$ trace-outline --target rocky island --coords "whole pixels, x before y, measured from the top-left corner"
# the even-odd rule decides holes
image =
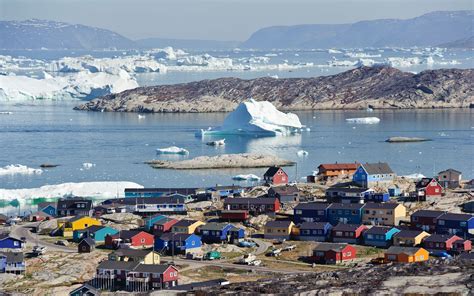
[[[98,98],[76,107],[75,110],[129,112],[226,112],[234,110],[239,103],[251,97],[258,101],[269,101],[280,110],[345,109],[388,108],[400,109],[417,108],[465,108],[474,107],[474,69],[446,69],[428,70],[415,74],[384,66],[362,67],[334,75],[309,78],[291,78],[279,79],[268,77],[246,80],[235,78],[223,78],[179,84],[141,87]]]
[[[431,139],[418,137],[404,137],[398,136],[396,137],[391,137],[386,140],[386,142],[391,143],[402,143],[419,142],[432,141]]]

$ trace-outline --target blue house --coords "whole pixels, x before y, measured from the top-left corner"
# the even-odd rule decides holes
[[[238,196],[242,193],[244,192],[244,188],[240,186],[233,185],[231,186],[217,186],[205,189],[207,193],[214,193],[216,194],[220,197]]]
[[[372,163],[360,164],[357,170],[353,175],[353,182],[360,186],[367,188],[375,187],[381,185],[392,185],[396,176],[395,174],[388,164],[379,162],[380,163]]]
[[[37,205],[37,208],[39,212],[43,212],[53,217],[55,217],[57,214],[57,210],[56,203],[54,202],[42,202]]]
[[[219,243],[225,241],[231,241],[231,236],[230,229],[236,228],[232,224],[211,222],[205,225],[199,226],[199,233],[201,236],[201,240],[206,243]]]
[[[75,230],[73,233],[73,240],[77,242],[78,242],[85,238],[89,238],[94,239],[95,242],[104,242],[107,235],[114,235],[118,233],[119,233],[119,231],[113,228],[108,226],[104,226],[92,225],[85,229],[79,230]]]
[[[310,203],[299,203],[294,209],[294,223],[299,224],[305,222],[320,222],[327,221],[327,210],[329,206],[329,203],[315,202]]]
[[[401,231],[395,227],[383,226],[375,226],[363,232],[363,240],[365,245],[369,246],[382,247],[386,248],[392,246],[392,238],[394,234],[395,234]]]
[[[183,254],[195,252],[200,250],[202,245],[201,238],[195,234],[177,233],[165,233],[159,237],[155,237],[154,246],[154,251],[162,253],[172,253],[174,248],[174,254],[184,253]]]
[[[241,239],[245,238],[245,231],[243,228],[239,228],[234,226],[234,227],[231,228],[228,233],[229,233],[229,241],[231,242],[238,241]]]
[[[303,222],[299,227],[299,240],[304,241],[317,241],[321,242],[328,241],[331,233],[332,225],[327,222]]]
[[[150,231],[153,227],[153,225],[157,222],[162,219],[167,218],[167,216],[159,214],[155,215],[148,217],[144,219],[144,228],[148,231]]]
[[[23,241],[9,236],[8,234],[4,233],[0,233],[0,249],[21,249],[24,247],[24,243]]]
[[[362,224],[362,217],[364,204],[350,203],[333,203],[328,207],[327,212],[327,216],[328,220],[332,225],[336,225],[340,223],[349,224]]]
[[[364,202],[373,202],[378,203],[383,202],[387,202],[390,200],[390,196],[388,192],[385,193],[381,192],[369,192],[365,194],[364,198]]]
[[[21,274],[25,272],[26,266],[24,259],[24,256],[22,252],[0,252],[0,273],[6,273]]]
[[[436,219],[436,233],[441,234],[453,234],[465,239],[469,239],[474,236],[474,215],[466,214],[445,213]]]

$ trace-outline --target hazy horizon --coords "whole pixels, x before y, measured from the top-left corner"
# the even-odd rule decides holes
[[[22,0],[14,1],[0,0],[0,20],[24,20],[33,18],[60,21],[108,29],[134,40],[148,38],[227,40],[244,41],[254,32],[264,27],[324,23],[328,24],[351,23],[363,20],[368,20],[392,18],[405,19],[435,11],[462,10],[470,10],[474,8],[471,0],[420,0],[415,2],[407,0],[362,0],[355,2],[347,0],[296,0],[292,1],[272,0],[230,0],[225,2],[216,0],[195,1],[189,0],[160,1],[140,0],[131,3],[124,0],[82,1],[78,0],[64,1],[52,0],[38,1]],[[271,7],[271,14],[267,13]]]

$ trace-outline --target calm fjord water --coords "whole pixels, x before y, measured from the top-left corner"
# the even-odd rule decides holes
[[[99,181],[132,181],[147,186],[167,187],[204,186],[235,183],[231,178],[235,174],[251,173],[262,176],[264,169],[201,170],[188,171],[154,170],[142,162],[157,157],[155,149],[174,145],[190,150],[190,157],[228,153],[266,153],[297,161],[297,167],[287,169],[292,179],[299,178],[311,173],[321,162],[366,162],[387,161],[399,175],[420,172],[428,176],[440,170],[452,167],[462,171],[465,178],[474,178],[474,109],[432,110],[379,110],[369,113],[365,111],[330,111],[296,112],[303,123],[312,129],[297,136],[266,138],[240,137],[226,137],[226,147],[216,148],[205,145],[206,140],[195,137],[194,133],[201,128],[221,125],[226,113],[202,114],[148,114],[142,120],[135,114],[82,112],[72,110],[75,103],[60,102],[29,105],[25,104],[0,104],[0,111],[12,111],[12,115],[0,115],[0,166],[19,164],[36,167],[43,163],[60,164],[57,168],[48,169],[39,175],[24,175],[0,176],[0,188],[29,188],[66,182]],[[430,142],[393,144],[383,142],[390,136],[428,137],[434,140]],[[351,124],[344,122],[347,117],[378,116],[381,120],[380,124],[371,125]],[[298,150],[307,150],[309,155],[303,158],[296,156]],[[90,169],[83,169],[82,164],[87,162],[96,164]]]

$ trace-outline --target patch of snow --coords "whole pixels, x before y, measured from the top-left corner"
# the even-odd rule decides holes
[[[16,164],[13,164],[0,168],[0,176],[13,175],[18,175],[16,174],[25,175],[42,174],[43,171],[40,169],[36,169],[28,167],[24,165]]]
[[[364,124],[376,124],[380,122],[380,119],[376,117],[363,117],[361,118],[348,118],[345,120],[349,123]]]
[[[329,49],[327,52],[330,54],[338,54],[343,53],[341,51],[334,49]]]
[[[220,139],[222,140],[211,141],[206,143],[206,145],[213,146],[224,146],[225,144],[225,139]]]
[[[409,179],[415,180],[419,180],[426,177],[422,174],[418,173],[415,173],[411,174],[403,176],[404,178]]]
[[[157,154],[176,154],[185,155],[189,154],[189,151],[183,148],[173,146],[170,147],[157,149]]]
[[[242,103],[224,119],[223,125],[215,129],[203,130],[197,136],[214,135],[253,135],[266,136],[289,135],[299,133],[303,127],[297,115],[292,113],[284,113],[278,110],[274,105],[267,101],[259,102],[252,99]]]

